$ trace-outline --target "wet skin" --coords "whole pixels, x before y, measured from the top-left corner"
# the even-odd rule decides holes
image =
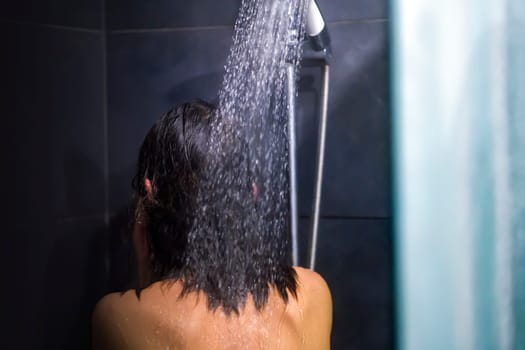
[[[271,291],[268,303],[262,311],[257,311],[250,297],[239,315],[232,314],[228,316],[220,309],[213,311],[208,310],[206,296],[202,293],[192,293],[180,299],[181,283],[156,282],[142,291],[139,299],[133,289],[124,293],[115,293],[105,296],[97,305],[93,315],[93,349],[169,349],[174,350],[227,349],[231,350],[242,349],[324,350],[330,348],[330,337],[332,318],[332,302],[330,292],[326,283],[321,276],[311,270],[295,267],[298,277],[298,298],[291,297],[287,305],[276,291]]]

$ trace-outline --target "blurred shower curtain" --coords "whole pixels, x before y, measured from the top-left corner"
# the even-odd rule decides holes
[[[432,350],[525,349],[525,0],[392,0],[392,22],[393,126],[395,182],[396,281],[398,346],[402,350]]]

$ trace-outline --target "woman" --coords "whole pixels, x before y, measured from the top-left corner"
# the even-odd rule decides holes
[[[213,107],[201,100],[177,106],[161,118],[148,133],[140,150],[138,169],[133,182],[137,203],[133,234],[133,240],[138,262],[138,272],[141,290],[107,295],[97,305],[93,315],[93,347],[97,349],[329,349],[332,317],[332,306],[330,292],[323,278],[313,271],[291,266],[287,246],[287,232],[283,229],[267,229],[262,233],[249,230],[244,226],[221,226],[218,222],[235,223],[235,217],[230,217],[235,199],[228,198],[222,203],[233,203],[231,207],[214,211],[209,199],[214,197],[213,188],[205,186],[206,173],[212,160],[213,147],[209,147],[212,121],[215,115]],[[255,203],[260,192],[254,182],[246,188],[247,196]],[[233,153],[225,155],[238,167],[244,163]]]

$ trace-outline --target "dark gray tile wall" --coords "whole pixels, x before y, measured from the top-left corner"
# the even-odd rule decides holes
[[[9,208],[22,213],[25,205],[38,206],[41,210],[27,215],[62,217],[70,217],[103,214],[104,188],[103,170],[104,166],[104,156],[103,79],[102,43],[100,34],[61,30],[29,24],[2,23],[9,35],[4,42],[6,49],[6,81],[11,82],[7,107],[11,116],[5,123],[3,129],[13,162],[12,167],[18,170],[16,182],[23,185],[15,188],[17,194]],[[28,198],[32,198],[31,203],[26,202]]]
[[[105,139],[105,115],[104,36],[101,30],[90,30],[31,22],[34,18],[26,18],[22,21],[0,20],[0,36],[4,50],[1,58],[2,78],[6,93],[2,105],[2,153],[5,153],[2,175],[2,196],[5,202],[3,233],[5,237],[1,254],[3,274],[3,297],[6,307],[2,306],[2,325],[7,325],[3,343],[6,348],[27,349],[90,349],[90,314],[96,300],[104,293],[106,280],[105,258],[107,247],[107,231],[105,225],[105,155],[107,151]]]
[[[2,6],[2,10],[0,14],[0,18],[9,20],[51,25],[64,26],[77,28],[94,29],[99,30],[103,28],[104,0],[77,0],[73,1],[65,0],[20,0],[5,2]]]
[[[389,133],[387,3],[383,0],[351,1],[319,0],[319,5],[328,20],[334,51],[330,89],[326,162],[317,268],[331,286],[334,302],[333,349],[392,349],[392,285],[391,274]],[[122,230],[138,148],[149,126],[175,103],[196,97],[214,101],[220,84],[225,61],[231,41],[232,28],[240,0],[216,1],[201,0],[192,2],[160,1],[154,3],[136,1],[108,0],[108,78],[110,193],[110,208],[117,224],[112,228],[118,232]],[[318,65],[305,61],[301,76],[298,113],[299,206],[301,217],[301,262],[306,265],[308,247],[320,97],[321,71]],[[112,248],[116,279],[127,271],[119,262],[126,255],[118,245]]]
[[[6,317],[2,342],[7,349],[90,349],[91,327],[91,313],[96,302],[105,292],[106,278],[104,257],[107,249],[107,233],[104,216],[96,217],[68,219],[51,219],[14,226],[8,226],[6,231],[14,237],[8,237],[10,250],[15,251],[8,255],[9,270],[1,277],[10,283],[3,284],[4,288],[8,288],[7,297],[3,298],[2,316]]]
[[[94,306],[100,297],[106,292],[106,270],[104,257],[107,253],[107,231],[104,216],[96,217],[60,220],[53,235],[47,239],[49,243],[46,249],[49,253],[44,266],[44,287],[45,291],[41,297],[42,313],[46,319],[44,327],[45,336],[43,340],[45,349],[89,349],[91,337],[91,316]]]

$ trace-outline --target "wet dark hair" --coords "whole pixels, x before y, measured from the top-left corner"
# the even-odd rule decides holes
[[[267,304],[270,287],[274,287],[286,303],[290,293],[296,298],[297,283],[295,271],[292,267],[288,246],[288,232],[270,228],[262,234],[252,233],[247,225],[241,225],[243,232],[235,231],[233,226],[214,224],[225,215],[222,209],[198,201],[199,191],[209,191],[203,187],[206,167],[210,161],[213,150],[208,144],[214,119],[219,117],[214,106],[201,100],[178,104],[160,118],[148,132],[140,150],[137,171],[132,183],[136,205],[135,220],[140,219],[144,221],[150,254],[151,270],[155,279],[171,282],[180,281],[183,287],[182,296],[192,291],[204,292],[207,297],[209,310],[215,310],[221,306],[225,314],[238,313],[241,306],[245,305],[247,298],[251,296],[257,309],[261,310]],[[237,167],[242,166],[245,156],[232,154],[227,156]],[[144,182],[148,178],[152,185],[152,199],[148,198]],[[208,207],[205,217],[206,225],[199,225],[196,221],[203,221],[202,210],[198,206]],[[249,184],[244,195],[251,196]],[[221,222],[230,222],[234,214]],[[223,193],[211,194],[207,199]],[[243,215],[240,209],[238,215]]]

